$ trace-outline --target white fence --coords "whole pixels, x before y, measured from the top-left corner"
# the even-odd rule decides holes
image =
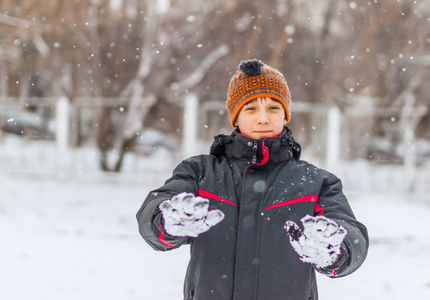
[[[412,161],[414,165],[408,164],[394,164],[380,165],[369,162],[363,159],[348,159],[347,154],[348,150],[346,139],[351,138],[347,131],[351,124],[345,124],[346,120],[351,123],[351,116],[343,114],[335,107],[319,107],[303,105],[295,105],[293,111],[295,118],[299,118],[300,114],[305,115],[313,115],[313,119],[318,120],[312,128],[302,132],[297,125],[292,124],[294,132],[300,142],[303,137],[313,142],[305,144],[302,158],[310,161],[333,172],[343,180],[346,187],[356,190],[367,190],[430,191],[429,165],[427,161],[421,161],[419,165],[412,160],[404,160],[406,163]],[[102,173],[99,168],[98,150],[94,147],[69,148],[69,142],[71,107],[66,98],[50,99],[49,107],[55,115],[55,140],[34,140],[0,132],[0,172],[4,174],[27,174],[55,176],[60,180],[65,180],[69,177],[89,177]],[[158,174],[162,176],[169,173],[179,159],[200,153],[207,153],[211,138],[201,139],[201,131],[207,130],[218,131],[213,128],[206,128],[210,125],[209,118],[210,111],[221,111],[223,103],[219,101],[212,104],[206,103],[200,106],[196,96],[191,95],[185,99],[183,140],[179,149],[180,154],[173,158],[169,153],[157,150],[156,157],[143,157],[133,154],[127,154],[122,174],[128,174],[133,178],[147,178],[149,174]],[[6,105],[0,100],[0,113],[13,106],[10,102]],[[219,114],[221,118],[227,118],[227,115]],[[358,139],[362,137],[351,137]]]

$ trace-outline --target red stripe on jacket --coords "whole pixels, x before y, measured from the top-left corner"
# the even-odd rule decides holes
[[[162,244],[168,247],[173,247],[177,245],[173,244],[172,244],[166,241],[165,238],[164,234],[161,230],[162,226],[161,224],[158,228],[160,231],[159,239]]]
[[[236,206],[237,206],[236,204],[226,199],[220,197],[214,194],[204,190],[200,189],[199,190],[199,196],[200,196],[204,197],[209,198],[223,202]]]
[[[317,202],[318,200],[318,195],[308,195],[306,196],[300,197],[295,199],[282,202],[275,204],[264,209],[262,210],[264,211],[278,207],[294,204],[298,203],[307,202]],[[315,212],[319,215],[321,215],[323,213],[323,209],[316,203]]]

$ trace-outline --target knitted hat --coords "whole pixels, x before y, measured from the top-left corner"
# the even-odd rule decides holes
[[[290,118],[291,95],[285,79],[280,72],[273,68],[256,59],[240,62],[239,69],[232,77],[229,84],[227,98],[227,107],[229,114],[230,122],[233,127],[238,114],[243,106],[250,101],[262,97],[269,97],[278,101],[284,106],[287,122],[289,122]]]

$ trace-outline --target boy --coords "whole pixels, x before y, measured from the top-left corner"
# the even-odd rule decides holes
[[[217,135],[211,147],[210,155],[201,155],[189,158],[178,165],[164,186],[150,193],[137,214],[140,234],[155,250],[170,250],[185,244],[190,244],[191,255],[184,285],[184,299],[207,300],[301,300],[318,299],[315,270],[331,277],[345,276],[356,270],[363,262],[367,254],[368,240],[366,227],[356,220],[343,193],[340,180],[332,174],[299,159],[301,149],[286,125],[290,119],[291,98],[287,83],[281,73],[258,60],[250,60],[241,63],[238,70],[229,83],[227,104],[231,125],[236,128],[231,135]]]

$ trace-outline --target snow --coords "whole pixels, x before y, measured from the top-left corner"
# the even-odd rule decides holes
[[[187,249],[181,249],[175,253],[158,253],[149,248],[138,234],[135,215],[148,190],[147,186],[135,182],[131,183],[123,182],[111,178],[91,181],[71,180],[62,184],[48,178],[4,176],[0,178],[1,185],[0,212],[0,238],[2,246],[0,264],[0,288],[3,299],[32,299],[144,299],[149,295],[159,299],[176,299],[182,292],[181,284]],[[161,279],[167,281],[171,287],[166,289],[166,285]]]
[[[356,272],[345,278],[331,279],[321,276],[319,278],[319,288],[323,299],[428,299],[430,292],[430,273],[428,269],[430,265],[430,236],[428,232],[430,221],[428,217],[430,210],[430,196],[409,194],[392,194],[388,193],[366,194],[353,193],[349,196],[351,205],[358,219],[368,226],[370,240],[370,245],[368,257],[361,268]]]
[[[289,234],[290,242],[295,251],[299,254],[301,261],[313,264],[318,268],[324,268],[332,265],[337,261],[341,251],[341,245],[347,233],[346,229],[324,216],[313,216],[307,215],[301,219],[304,229],[302,233],[298,225],[292,221],[287,221],[285,227],[286,230]]]
[[[162,212],[165,223],[164,226],[167,233],[173,236],[192,237],[196,237],[200,234],[205,232],[220,222],[224,219],[224,213],[220,210],[214,210],[208,211],[209,205],[209,200],[198,196],[196,197],[191,193],[186,193],[184,192],[162,202],[159,206]]]
[[[46,162],[52,156],[48,145],[38,146],[28,143],[24,151],[15,139],[11,144],[3,143],[0,148],[0,283],[1,299],[11,300],[128,299],[182,299],[182,285],[190,250],[187,246],[168,252],[155,252],[139,237],[135,215],[149,191],[159,186],[170,174],[173,164],[157,156],[143,161],[131,157],[130,169],[120,174],[104,174],[96,171],[93,149],[86,154],[79,152],[74,159],[74,168],[65,181],[59,181]],[[406,299],[427,300],[430,294],[430,234],[430,197],[426,192],[407,193],[380,188],[387,185],[380,169],[378,175],[382,183],[376,191],[369,188],[360,190],[361,182],[349,189],[349,184],[344,184],[352,207],[358,219],[368,226],[371,244],[368,257],[360,269],[348,277],[335,279],[318,275],[320,299],[340,300],[383,299],[402,300]],[[12,172],[11,168],[18,154],[20,158],[19,166],[23,168],[28,164],[32,165],[32,170],[27,172]],[[398,182],[392,168],[386,170],[385,175]]]

